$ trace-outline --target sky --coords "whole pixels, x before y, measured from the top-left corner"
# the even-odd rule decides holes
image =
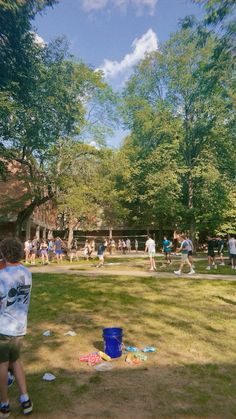
[[[107,82],[116,90],[120,90],[131,73],[133,68],[147,53],[158,49],[159,45],[167,40],[171,33],[177,31],[179,19],[192,14],[200,18],[203,12],[199,5],[194,4],[191,0],[59,0],[58,4],[37,16],[34,22],[34,29],[38,36],[46,43],[63,34],[68,39],[73,55],[95,69],[102,69]],[[111,141],[115,146],[119,144],[124,132],[118,129],[114,137]]]

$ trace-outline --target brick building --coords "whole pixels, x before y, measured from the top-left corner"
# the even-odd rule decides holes
[[[29,205],[31,201],[32,191],[28,170],[17,162],[13,162],[8,165],[9,174],[6,180],[0,179],[0,239],[10,235],[14,235],[17,217],[18,213]],[[52,231],[56,229],[57,212],[51,200],[47,202],[38,207],[36,207],[28,220],[22,226],[21,234],[23,238],[31,238],[35,236],[39,238],[45,238],[51,235]]]

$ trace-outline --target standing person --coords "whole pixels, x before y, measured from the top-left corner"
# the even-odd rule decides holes
[[[155,242],[149,234],[147,237],[147,240],[145,244],[145,252],[148,252],[149,256],[150,264],[150,270],[152,271],[156,270],[155,259],[154,260],[155,254]]]
[[[31,265],[35,265],[37,263],[35,262],[36,258],[38,245],[38,240],[36,236],[35,236],[31,243],[31,251],[30,249],[31,255]]]
[[[230,235],[229,238],[228,242],[229,254],[230,252],[231,265],[232,269],[236,269],[236,241],[234,237]]]
[[[63,256],[62,245],[62,241],[60,237],[58,237],[55,239],[54,246],[54,250],[56,257],[57,263],[62,263]]]
[[[163,244],[163,252],[165,255],[165,259],[167,263],[167,264],[171,264],[172,263],[171,259],[171,255],[172,243],[170,240],[168,240],[167,236],[164,236],[162,244]]]
[[[179,270],[173,272],[177,275],[181,275],[184,265],[186,264],[188,265],[190,269],[189,273],[190,275],[195,273],[190,262],[188,258],[188,245],[187,236],[184,234],[180,236],[180,240],[181,240],[179,249],[177,249],[177,252],[181,252],[181,261],[180,265]]]
[[[48,245],[46,241],[47,240],[43,240],[40,246],[41,257],[42,259],[42,264],[49,264],[48,253]]]
[[[207,270],[211,270],[209,269],[213,268],[217,269],[217,264],[215,262],[215,253],[214,249],[215,245],[215,239],[209,236],[207,238],[207,245],[208,265],[206,269]]]
[[[126,254],[126,242],[123,238],[122,243],[122,253],[125,254]]]
[[[26,264],[30,264],[31,258],[30,251],[31,253],[31,239],[30,241],[29,239],[25,241],[24,245],[25,261]]]
[[[116,246],[115,241],[114,239],[110,239],[109,247],[109,251],[110,255],[111,255],[115,253]]]
[[[118,241],[118,251],[119,249],[122,254],[122,242],[120,238]]]
[[[224,260],[224,239],[220,236],[219,235],[217,243],[218,245],[218,256],[220,257],[220,261],[221,261],[220,265],[223,266],[225,265]]]
[[[99,268],[103,266],[104,264],[104,254],[106,250],[107,245],[107,241],[105,239],[98,245],[98,249],[97,253],[99,260],[99,264],[98,262],[97,268]]]
[[[50,239],[48,243],[48,253],[49,261],[52,261],[53,260],[54,252],[54,243],[53,239]]]
[[[126,239],[126,244],[127,252],[130,253],[131,253],[131,242],[129,238]]]
[[[138,245],[139,247],[138,241],[139,240],[135,239],[135,250],[137,254],[138,252]]]
[[[23,255],[23,251],[22,244],[16,239],[10,238],[3,240],[0,244],[0,253],[6,265],[0,272],[0,395],[1,399],[0,410],[0,417],[8,417],[10,414],[10,407],[8,395],[8,371],[10,368],[16,379],[20,392],[20,403],[22,408],[23,414],[27,415],[33,411],[33,405],[28,394],[24,370],[20,358],[21,339],[26,334],[27,326],[27,319],[32,283],[32,276],[29,270],[19,263]]]

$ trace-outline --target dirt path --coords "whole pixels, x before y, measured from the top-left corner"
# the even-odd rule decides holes
[[[104,267],[99,269],[95,268],[82,268],[81,270],[81,265],[72,265],[71,267],[67,265],[47,265],[45,266],[37,266],[29,267],[32,273],[49,273],[68,274],[73,275],[78,274],[84,276],[99,276],[103,275],[128,276],[153,277],[170,278],[179,278],[173,274],[175,273],[159,272],[153,272],[142,270],[143,269],[132,268],[132,270],[128,269],[119,269],[119,270],[114,267],[114,269]],[[231,275],[197,274],[197,273],[190,276],[188,273],[182,273],[181,277],[198,279],[199,280],[217,280],[232,281],[236,281],[236,275]]]

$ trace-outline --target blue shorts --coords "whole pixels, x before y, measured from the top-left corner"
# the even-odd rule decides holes
[[[60,249],[56,250],[55,251],[56,256],[57,255],[61,255],[62,254],[62,250]]]

